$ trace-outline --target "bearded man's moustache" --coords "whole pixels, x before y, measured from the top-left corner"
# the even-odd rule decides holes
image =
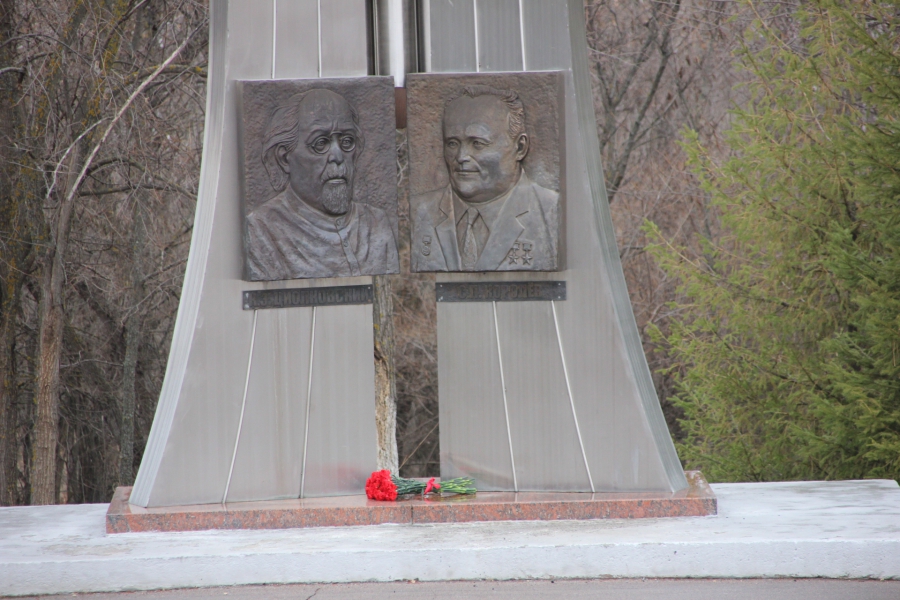
[[[329,166],[324,172],[322,176],[322,180],[325,181],[336,178],[346,178],[346,168],[342,165],[340,166]]]

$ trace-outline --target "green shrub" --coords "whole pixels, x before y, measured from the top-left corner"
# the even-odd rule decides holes
[[[702,241],[703,254],[698,258],[666,242],[651,223],[646,227],[655,240],[652,253],[667,273],[680,281],[679,315],[668,333],[653,332],[675,357],[679,376],[676,404],[684,409],[683,430],[686,436],[678,451],[687,467],[700,468],[712,481],[746,481],[883,477],[900,479],[900,7],[896,4],[831,0],[801,3],[791,26],[776,30],[762,18],[749,27],[739,59],[749,72],[751,101],[736,113],[728,139],[730,158],[717,164],[691,134],[685,145],[720,225],[718,235]]]

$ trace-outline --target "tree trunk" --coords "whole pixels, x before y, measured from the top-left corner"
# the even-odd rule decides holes
[[[40,261],[40,295],[38,307],[38,352],[35,377],[35,413],[30,473],[30,503],[39,505],[57,503],[57,449],[59,433],[59,382],[63,327],[63,285],[65,281],[65,258],[70,223],[75,202],[69,193],[74,185],[81,165],[81,142],[75,144],[59,171],[65,184],[60,186],[58,182],[53,194],[48,194],[46,205],[56,197],[58,206],[45,207],[48,237],[47,246]],[[64,35],[67,45],[72,43],[87,12],[86,3],[77,3],[69,16]],[[64,75],[60,68],[52,76],[48,89],[55,90]],[[80,102],[77,110],[81,113],[86,109]]]
[[[2,320],[0,324],[0,378],[0,506],[10,506],[16,504],[17,492],[16,455],[16,419],[15,406],[16,394],[15,341],[16,309],[18,305],[18,283],[3,290]]]
[[[57,465],[57,446],[59,431],[59,387],[60,365],[64,319],[63,310],[63,286],[65,279],[64,259],[75,199],[68,199],[80,166],[80,152],[77,145],[72,151],[67,165],[66,184],[58,193],[59,202],[56,219],[51,219],[51,233],[50,244],[42,260],[41,271],[39,309],[38,351],[35,393],[36,413],[35,417],[31,475],[31,503],[37,505],[57,503],[56,469]]]
[[[394,361],[393,316],[392,294],[389,275],[373,276],[374,288],[374,301],[373,306],[374,316],[376,414],[377,440],[377,469],[386,469],[399,476],[396,430],[397,411],[396,404],[396,382]]]
[[[54,284],[54,257],[50,256],[41,281],[41,296],[39,306],[40,322],[38,338],[38,351],[36,393],[35,398],[36,410],[31,478],[31,499],[33,505],[56,504],[56,476],[59,409],[59,363],[62,343],[63,320],[60,292]]]
[[[136,370],[141,337],[141,312],[139,306],[144,297],[143,276],[141,264],[146,230],[144,220],[143,199],[139,194],[135,199],[133,218],[131,292],[128,307],[129,313],[125,325],[125,339],[126,347],[123,368],[123,376],[121,394],[121,421],[119,463],[119,485],[126,486],[133,484],[134,440],[134,425],[136,394]]]
[[[16,420],[15,407],[17,384],[15,354],[16,324],[21,286],[21,266],[18,261],[22,248],[21,242],[15,239],[4,242],[4,259],[0,264],[0,347],[0,507],[16,504],[17,479],[16,470]],[[5,227],[11,230],[18,221],[19,211],[12,189],[13,185],[14,166],[17,162],[13,142],[19,122],[18,111],[8,108],[0,125],[0,215]],[[15,35],[13,21],[13,3],[4,1],[0,5],[0,65],[12,65],[15,61],[15,45],[6,42]],[[8,73],[0,78],[0,106],[14,107],[17,74]]]

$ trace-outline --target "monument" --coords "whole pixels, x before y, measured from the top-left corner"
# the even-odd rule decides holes
[[[714,514],[717,502],[698,473],[685,477],[666,427],[632,314],[602,180],[581,0],[376,0],[226,0],[211,4],[210,67],[203,163],[194,232],[167,372],[147,447],[133,491],[120,487],[108,512],[108,531],[177,530],[186,528],[277,527],[535,518],[544,519]],[[474,477],[479,494],[456,502],[420,500],[374,504],[361,495],[366,477],[376,466],[371,275],[398,272],[394,118],[408,127],[410,154],[411,269],[436,273],[441,477]]]
[[[528,222],[517,222],[525,243],[532,244],[531,264],[523,265],[525,246],[510,234],[501,237],[506,248],[480,247],[484,235],[474,223],[476,266],[469,269],[464,261],[468,224],[457,223],[455,240],[451,226],[436,226],[437,241],[426,244],[435,209],[414,210],[413,268],[437,271],[440,446],[442,477],[472,476],[479,490],[603,492],[650,491],[673,493],[686,489],[687,483],[660,409],[632,314],[603,183],[587,59],[583,7],[580,0],[529,0],[506,2],[425,0],[421,6],[421,75],[409,76],[410,191],[413,205],[445,207],[447,215],[479,206],[476,198],[468,198],[464,180],[438,168],[441,147],[446,168],[463,171],[452,152],[457,126],[484,130],[489,109],[500,123],[506,106],[510,151],[522,168],[518,186],[530,181],[535,207],[553,206],[554,193],[559,192],[559,244],[551,238],[540,249],[528,209]],[[524,107],[524,130],[517,125],[515,94]],[[548,210],[544,220],[552,237],[555,215]],[[459,200],[436,202],[440,191]],[[559,143],[559,163],[554,162],[551,148]],[[503,231],[507,224],[497,223],[489,236]],[[558,119],[557,135],[547,125]],[[451,260],[434,260],[439,250]],[[557,90],[548,83],[562,78]],[[466,87],[480,92],[466,95]]]
[[[134,508],[269,500],[359,493],[376,463],[373,344],[372,274],[397,272],[397,232],[394,93],[391,77],[370,77],[370,29],[365,0],[333,2],[228,0],[211,4],[209,79],[203,158],[192,241],[166,375],[144,457],[128,501]]]

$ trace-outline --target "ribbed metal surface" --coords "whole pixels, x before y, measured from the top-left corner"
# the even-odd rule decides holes
[[[659,407],[629,303],[602,181],[586,57],[583,8],[581,0],[469,0],[424,0],[423,14],[428,14],[425,52],[433,72],[472,71],[472,54],[481,57],[479,70],[566,70],[565,115],[565,173],[561,184],[566,206],[566,270],[556,273],[490,273],[490,280],[566,280],[567,300],[556,303],[557,322],[546,303],[498,302],[496,308],[501,348],[486,330],[495,331],[487,303],[439,303],[438,308],[438,346],[442,476],[472,475],[484,489],[514,489],[510,462],[502,450],[511,437],[519,490],[592,490],[585,465],[585,456],[597,491],[634,490],[679,490],[687,485]],[[438,274],[438,282],[479,281],[486,276],[459,274]],[[503,396],[499,381],[501,356],[509,415],[509,435],[503,417]],[[584,454],[574,425],[578,416]],[[411,172],[412,194],[424,191],[415,189],[416,174]],[[522,18],[514,27],[511,15]]]
[[[227,485],[229,501],[295,497],[300,493],[303,447],[307,446],[307,495],[360,493],[365,474],[375,468],[374,377],[371,305],[319,307],[310,404],[310,444],[304,444],[311,333],[312,307],[258,311],[253,356],[249,351],[255,311],[242,309],[241,295],[244,290],[343,285],[372,285],[371,277],[264,283],[242,281],[239,163],[235,80],[366,75],[368,70],[366,0],[222,0],[211,3],[211,52],[204,151],[193,238],[166,375],[146,451],[131,498],[133,505],[152,506],[222,502]]]
[[[315,343],[309,419],[309,441],[305,463],[307,469],[304,488],[304,497],[336,495],[343,493],[363,493],[367,476],[376,469],[376,444],[374,395],[373,314],[371,305],[329,306],[317,308],[317,330]]]
[[[425,68],[422,72],[474,72],[477,68],[477,53],[475,31],[475,0],[423,0],[423,37],[425,60]]]
[[[475,0],[477,13],[478,51],[478,71],[484,72],[515,71],[523,71],[522,54],[521,22],[519,12],[519,0]]]
[[[556,491],[591,490],[586,472],[569,403],[562,363],[560,359],[550,302],[524,302],[514,310],[509,310],[505,303],[497,303],[498,325],[502,353],[519,490],[535,490]]]
[[[363,76],[367,74],[369,62],[368,53],[368,25],[366,21],[366,0],[318,0],[321,12],[320,18],[321,54],[321,77],[344,77]]]
[[[306,78],[317,77],[319,72],[319,61],[318,0],[275,0],[275,45],[274,78]],[[266,5],[264,1],[259,7]]]
[[[440,418],[441,475],[445,478],[470,475],[477,479],[479,490],[510,490],[514,487],[504,411],[499,364],[496,349],[496,334],[491,303],[475,303],[469,304],[437,303],[438,318]],[[446,340],[452,341],[467,339],[466,351],[455,352],[456,345],[448,347]]]
[[[570,62],[569,58],[572,46],[568,26],[568,11],[563,2],[542,0],[521,0],[522,30],[527,41],[524,47],[524,56],[525,70],[569,69]]]
[[[257,316],[257,328],[244,417],[227,501],[254,500],[260,498],[289,498],[298,496],[300,488],[301,463],[307,384],[311,322],[311,309],[276,309],[260,311]]]

